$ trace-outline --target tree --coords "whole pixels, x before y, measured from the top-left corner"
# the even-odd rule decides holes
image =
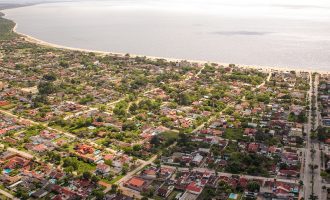
[[[106,106],[102,104],[102,105],[99,106],[99,110],[103,112],[106,111]]]
[[[108,166],[112,166],[113,163],[112,160],[105,160],[105,164],[110,165]]]
[[[190,105],[192,103],[191,96],[190,96],[186,93],[179,93],[178,95],[177,102],[178,104],[183,105]]]
[[[222,180],[221,180],[218,185],[219,191],[227,193],[231,193],[233,188],[226,182]]]
[[[313,194],[310,195],[309,200],[318,200],[318,196],[313,193]]]
[[[92,175],[89,171],[85,171],[85,173],[84,171],[82,176],[85,180],[89,180],[90,179]]]
[[[122,127],[123,131],[133,131],[137,129],[136,123],[133,121],[129,120],[125,122]]]
[[[103,200],[105,195],[103,191],[101,190],[96,189],[96,191],[95,189],[92,193],[96,198],[98,200]]]
[[[55,74],[53,72],[49,72],[51,73],[46,74],[43,76],[43,80],[48,81],[56,81],[56,79],[57,79]]]
[[[136,112],[138,108],[137,104],[136,103],[132,103],[130,107],[129,108],[130,113],[135,114],[136,114]]]
[[[125,163],[122,168],[122,174],[126,174],[127,173],[129,169],[129,165],[126,163]]]
[[[96,183],[100,180],[97,176],[93,175],[91,178],[91,181],[94,183]]]
[[[117,192],[118,186],[119,185],[113,184],[111,187],[110,193],[115,194]]]
[[[79,103],[82,104],[88,104],[86,103],[91,102],[95,99],[94,98],[92,95],[88,94],[86,96],[80,99]]]
[[[77,158],[67,157],[69,158],[65,158],[63,162],[63,167],[65,168],[70,166],[73,167],[74,170],[77,170],[78,168],[78,162]]]
[[[259,183],[258,183],[254,181],[250,182],[249,182],[247,186],[248,190],[252,192],[259,192],[260,188],[260,187]]]
[[[133,151],[137,152],[141,150],[142,148],[142,146],[138,144],[133,146]]]
[[[17,197],[18,197],[23,200],[25,200],[29,199],[29,195],[27,191],[24,190],[20,187],[18,187],[16,193],[15,192],[16,196]]]
[[[70,174],[72,174],[72,173],[74,170],[75,169],[71,166],[67,167],[63,170],[67,173]]]
[[[188,136],[184,133],[179,133],[178,138],[178,143],[181,145],[186,145],[186,144],[188,141]]]
[[[47,82],[43,81],[39,83],[37,87],[38,87],[39,94],[42,95],[46,95],[54,93],[56,91],[56,87],[55,86],[52,82]]]
[[[70,67],[69,66],[68,62],[61,60],[59,63],[60,66],[64,68]]]
[[[158,146],[160,143],[160,139],[158,135],[155,135],[151,138],[150,143],[151,144],[155,146]]]

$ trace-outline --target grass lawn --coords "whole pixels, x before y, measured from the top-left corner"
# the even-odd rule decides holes
[[[9,110],[15,107],[17,105],[15,104],[7,104],[9,105],[1,106],[0,108],[4,110]]]
[[[57,130],[64,131],[62,132],[66,132],[69,130],[67,130],[61,126],[57,125],[52,125],[51,127]]]
[[[102,181],[108,184],[112,184],[110,180],[103,178],[99,181]]]
[[[238,150],[238,146],[237,143],[231,142],[229,142],[227,146],[224,151],[224,152],[229,154],[235,152],[239,151]]]
[[[96,166],[89,163],[87,163],[83,161],[78,160],[78,166],[79,166],[77,171],[80,175],[81,174],[86,171],[90,171],[91,172],[96,170]]]
[[[24,133],[24,138],[27,139],[28,139],[33,136],[39,135],[41,131],[46,129],[45,127],[37,125],[33,125],[35,126],[28,127]]]
[[[170,131],[166,131],[168,132],[164,132],[159,135],[163,137],[167,140],[172,139],[174,139],[178,138],[178,133],[176,132]]]
[[[99,138],[101,139],[97,139],[95,142],[96,144],[100,145],[104,144],[102,143],[107,139],[103,138]]]
[[[223,133],[223,138],[233,140],[243,140],[244,138],[243,134],[243,130],[241,129],[236,129],[228,128],[227,130],[226,128],[224,135]]]
[[[123,175],[118,175],[118,176],[114,178],[114,179],[109,182],[110,184],[114,184],[122,178],[125,176]]]
[[[57,141],[63,140],[70,141],[70,138],[69,138],[65,136],[62,136],[54,140],[54,142],[59,142]]]

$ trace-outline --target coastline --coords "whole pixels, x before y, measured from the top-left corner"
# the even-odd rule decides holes
[[[330,72],[330,71],[302,69],[303,70],[295,69],[287,69],[291,67],[280,67],[268,66],[254,65],[250,65],[231,63],[226,63],[215,61],[196,60],[186,59],[168,58],[164,57],[150,56],[145,55],[131,54],[129,53],[130,57],[146,57],[147,59],[154,60],[163,59],[172,62],[177,62],[186,61],[192,63],[198,63],[196,64],[203,65],[209,63],[214,63],[220,65],[227,66],[231,64],[235,64],[235,67],[239,68],[243,68],[256,69],[256,70],[268,72],[273,71],[279,71],[283,72],[287,71],[304,72],[316,72],[322,74],[329,74]],[[122,53],[105,51],[94,50],[88,49],[71,47],[52,43],[41,40],[29,35],[17,31],[18,23],[12,20],[15,24],[14,29],[13,27],[13,32],[25,38],[26,41],[39,45],[52,48],[56,48],[58,49],[76,51],[88,53],[95,53],[101,55],[126,56],[126,53]],[[5,18],[6,16],[7,15],[3,16]]]

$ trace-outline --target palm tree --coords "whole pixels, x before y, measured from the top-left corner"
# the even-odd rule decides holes
[[[313,194],[315,193],[312,193],[309,198],[309,200],[318,200],[318,196],[316,195]]]

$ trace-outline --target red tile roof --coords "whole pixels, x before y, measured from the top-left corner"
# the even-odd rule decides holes
[[[145,183],[146,182],[142,179],[135,177],[134,177],[128,181],[128,184],[134,187],[142,187]]]
[[[186,190],[191,191],[196,193],[200,193],[202,190],[202,188],[198,186],[195,182],[191,182],[186,188]]]

